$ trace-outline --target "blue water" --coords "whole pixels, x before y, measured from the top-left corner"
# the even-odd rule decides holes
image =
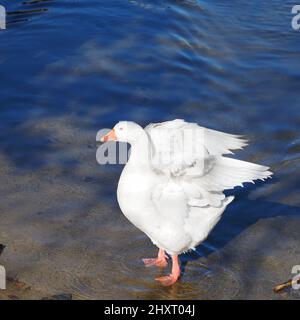
[[[292,214],[298,214],[300,183],[300,134],[300,32],[291,28],[291,9],[296,1],[227,1],[99,0],[60,0],[28,2],[13,0],[1,0],[0,3],[8,9],[7,30],[0,32],[0,152],[16,171],[33,174],[36,170],[51,167],[50,154],[63,154],[64,147],[56,148],[54,139],[31,127],[32,123],[72,117],[74,127],[78,126],[78,131],[96,133],[98,129],[111,127],[120,120],[133,120],[143,125],[178,118],[183,118],[217,130],[246,135],[251,141],[250,146],[237,154],[239,158],[271,166],[274,176],[273,181],[244,189],[237,188],[235,192],[237,201],[211,236],[198,251],[200,255],[220,248],[249,225],[261,218],[286,214],[286,208]],[[59,162],[63,170],[75,168],[76,159],[70,155]],[[247,212],[252,208],[255,214],[240,215],[241,207]],[[113,191],[117,181],[113,179],[106,182]],[[94,145],[94,136],[90,135],[89,145]],[[115,168],[104,168],[105,172],[113,173]],[[95,176],[100,169],[95,162]],[[111,203],[117,209],[115,198]],[[255,199],[259,205],[254,209]]]

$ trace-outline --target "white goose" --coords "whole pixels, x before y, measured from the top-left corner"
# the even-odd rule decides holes
[[[235,159],[224,157],[225,154],[233,154],[230,150],[241,149],[246,145],[246,141],[239,136],[216,131],[177,119],[172,121],[149,125],[144,129],[136,123],[124,121],[120,122],[107,134],[101,138],[102,142],[113,140],[131,144],[131,154],[129,160],[123,170],[118,185],[117,196],[120,207],[125,216],[138,228],[146,234],[159,249],[158,257],[153,259],[143,259],[146,266],[154,265],[163,267],[167,265],[167,252],[172,258],[172,270],[171,275],[155,278],[164,285],[170,285],[176,282],[180,275],[180,267],[178,259],[178,255],[195,247],[205,240],[212,229],[217,223],[228,204],[234,200],[233,196],[225,197],[223,191],[253,180],[269,178],[272,174],[267,167]]]

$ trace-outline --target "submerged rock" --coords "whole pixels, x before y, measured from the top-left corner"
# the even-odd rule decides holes
[[[5,245],[1,244],[0,245],[0,256],[5,248]]]
[[[47,297],[42,298],[41,300],[72,300],[72,294],[58,294],[60,295],[55,295]]]

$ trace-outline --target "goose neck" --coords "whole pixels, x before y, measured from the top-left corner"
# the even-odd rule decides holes
[[[130,154],[129,163],[132,165],[143,167],[145,168],[150,167],[150,142],[148,137],[146,133],[144,131],[143,133],[131,146],[131,150]]]

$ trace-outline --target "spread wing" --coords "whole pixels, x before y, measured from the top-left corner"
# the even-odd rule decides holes
[[[242,149],[247,143],[241,136],[229,134],[202,127],[194,123],[189,123],[180,119],[161,123],[148,125],[145,130],[149,136],[151,143],[151,163],[154,170],[159,174],[165,176],[164,185],[157,186],[156,190],[153,190],[153,196],[156,200],[158,195],[163,192],[163,188],[167,188],[169,183],[176,184],[178,189],[185,193],[189,206],[220,206],[225,197],[223,193],[224,190],[233,188],[246,182],[252,182],[257,179],[265,179],[271,175],[268,167],[262,166],[247,162],[230,158],[223,157],[223,155],[232,154],[231,150]]]

